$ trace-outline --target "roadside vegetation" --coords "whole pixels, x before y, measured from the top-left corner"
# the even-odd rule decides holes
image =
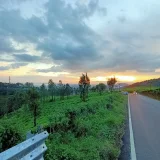
[[[40,127],[49,132],[49,137],[46,142],[48,149],[45,155],[45,160],[61,160],[65,159],[72,160],[116,160],[119,156],[122,143],[121,139],[124,133],[125,122],[127,111],[126,112],[127,97],[123,95],[118,91],[114,91],[112,87],[110,92],[105,90],[106,86],[100,84],[101,87],[94,91],[90,88],[90,81],[87,74],[80,77],[79,90],[71,88],[69,84],[64,85],[61,80],[57,86],[57,88],[53,81],[49,79],[48,88],[43,84],[39,89],[31,87],[26,92],[25,98],[20,108],[18,108],[1,116],[0,121],[0,151],[3,151],[25,140],[27,132],[37,133],[39,127]]]
[[[160,87],[154,86],[139,86],[135,87],[128,87],[123,89],[124,91],[128,91],[129,93],[133,93],[135,91],[140,94],[150,97],[155,99],[160,100]]]

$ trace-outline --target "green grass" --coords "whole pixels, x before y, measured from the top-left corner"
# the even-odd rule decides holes
[[[49,160],[53,159],[58,160],[64,159],[69,160],[98,160],[102,159],[107,160],[116,160],[120,153],[121,143],[122,145],[121,139],[124,133],[125,122],[126,116],[127,111],[126,110],[127,97],[117,92],[111,94],[109,93],[105,93],[101,96],[97,93],[90,93],[88,102],[82,102],[78,96],[72,96],[68,99],[61,101],[58,99],[54,102],[46,102],[40,106],[41,113],[38,117],[37,121],[38,125],[42,125],[48,132],[52,128],[55,132],[50,134],[48,140],[46,141],[48,149],[45,155],[45,159]],[[6,125],[10,125],[13,127],[18,128],[23,138],[25,138],[26,132],[30,130],[37,130],[33,126],[33,117],[26,105],[20,109],[12,113],[7,115],[0,119],[1,129],[3,129]],[[113,102],[109,103],[112,96]]]

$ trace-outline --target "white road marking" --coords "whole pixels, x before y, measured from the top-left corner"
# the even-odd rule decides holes
[[[130,137],[130,144],[131,156],[131,160],[137,160],[136,155],[135,146],[134,141],[133,130],[132,126],[131,113],[130,108],[129,95],[128,96],[128,105],[129,119],[129,123]]]

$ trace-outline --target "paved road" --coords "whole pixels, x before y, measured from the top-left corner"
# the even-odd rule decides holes
[[[129,97],[130,106],[131,112],[132,124],[133,128],[133,132],[135,144],[135,148],[137,157],[137,160],[160,160],[160,101],[155,100],[141,95],[136,95],[130,94]]]

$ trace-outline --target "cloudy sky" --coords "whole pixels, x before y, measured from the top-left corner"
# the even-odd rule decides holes
[[[93,82],[106,80],[106,77],[117,76],[119,81],[127,82],[131,82],[160,77],[160,1],[158,0],[98,0],[0,0],[0,81],[7,82],[10,75],[12,82],[25,82],[27,81],[37,83],[47,82],[50,77],[56,82],[60,79],[66,82],[77,83],[79,77],[83,72],[87,72]]]

